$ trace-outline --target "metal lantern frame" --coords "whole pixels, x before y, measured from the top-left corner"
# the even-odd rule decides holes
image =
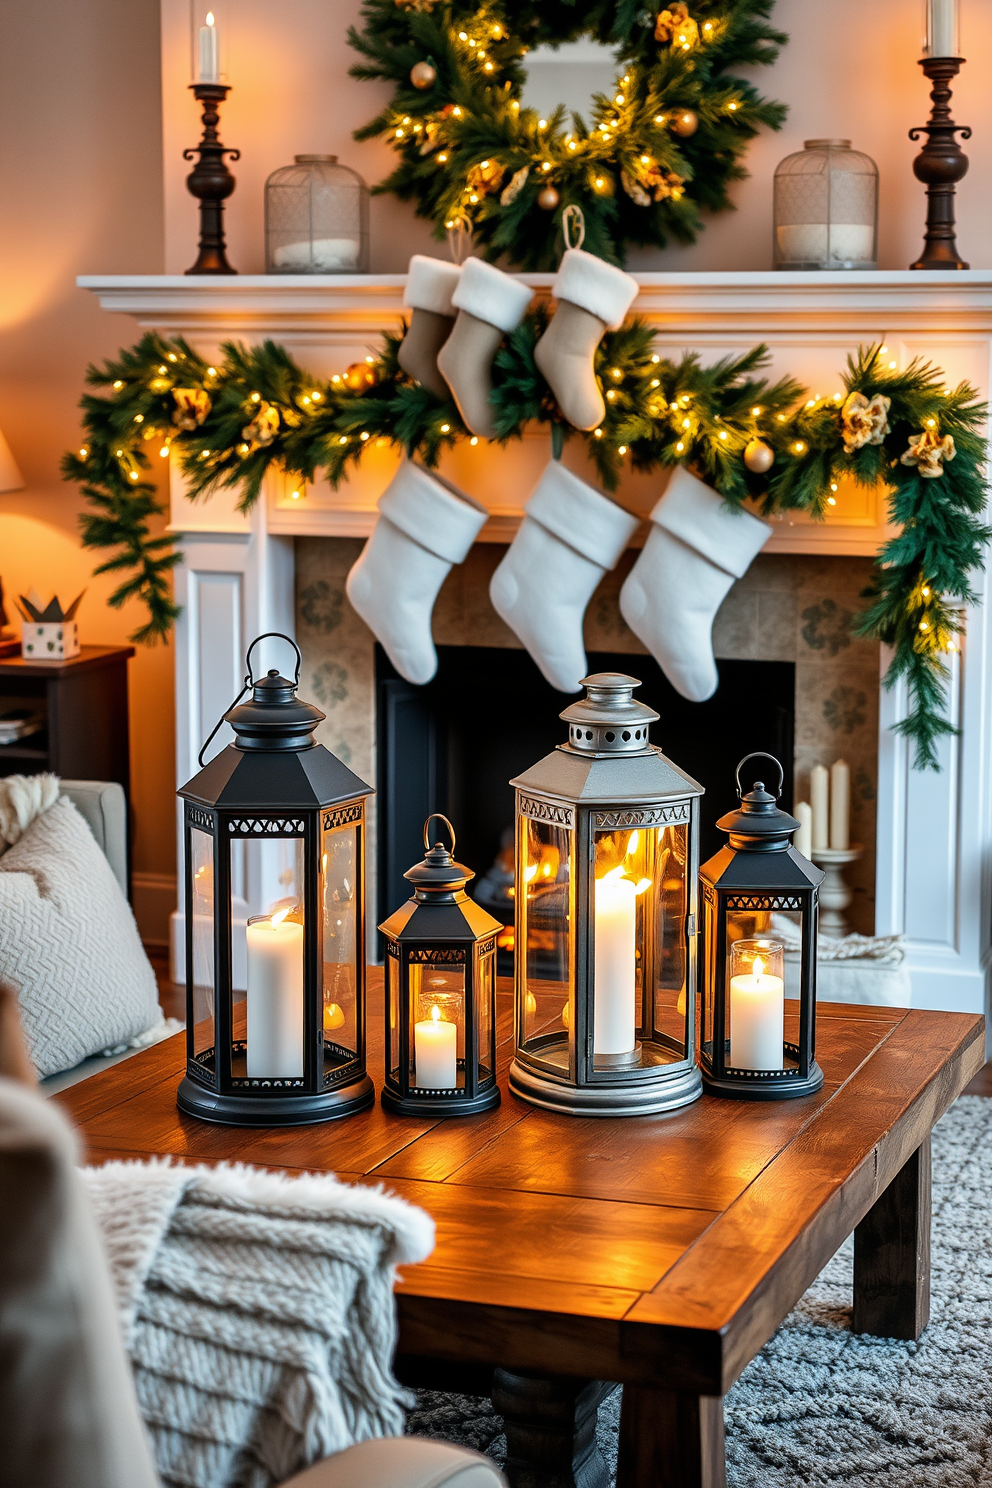
[[[176,1104],[183,1113],[215,1123],[251,1127],[308,1124],[350,1115],[374,1103],[374,1089],[365,1069],[365,803],[374,791],[311,736],[325,715],[296,697],[302,659],[296,643],[276,632],[258,637],[247,650],[245,687],[201,749],[199,763],[223,720],[232,724],[236,738],[178,792],[184,803],[186,954],[187,1072],[179,1087]],[[240,843],[297,841],[297,861],[302,863],[301,904],[303,933],[302,1075],[248,1075],[249,984],[245,999],[246,1038],[235,1035],[233,852]],[[352,888],[354,1020],[347,1045],[325,1035],[325,956],[327,936],[327,848],[345,840],[333,836],[342,830],[354,834],[354,880]],[[291,683],[274,670],[255,681],[250,656],[261,640],[285,639],[296,651],[296,675]],[[195,941],[194,930],[207,911],[195,901],[195,839],[211,870],[212,941],[205,946]],[[211,1007],[212,1041],[200,1048],[197,1018],[204,995]],[[252,700],[237,706],[250,688]]]
[[[741,806],[719,819],[716,826],[729,834],[729,843],[700,868],[701,904],[702,977],[700,1023],[700,1060],[706,1092],[739,1099],[774,1100],[802,1097],[816,1092],[823,1085],[823,1073],[815,1059],[816,973],[818,890],[825,874],[792,846],[792,835],[801,823],[776,805],[785,782],[782,767],[776,757],[760,752],[742,758],[735,773]],[[783,1040],[782,1069],[746,1069],[730,1064],[728,918],[734,915],[770,915],[776,913],[801,916],[801,939],[798,951],[799,1003],[798,1042]],[[773,761],[779,773],[778,789],[770,794],[759,779],[746,795],[739,780],[742,767],[754,757]],[[756,932],[775,941],[775,930]]]
[[[456,838],[451,822],[439,812],[431,814],[424,825],[425,858],[403,876],[414,885],[414,895],[379,927],[386,940],[385,1036],[385,1084],[380,1096],[383,1108],[394,1113],[445,1116],[472,1114],[494,1109],[501,1102],[496,1077],[496,937],[504,926],[471,899],[464,888],[475,873],[454,861]],[[417,971],[422,978],[432,966],[440,973],[462,972],[461,992],[463,1055],[455,1061],[462,1084],[440,1088],[417,1085],[414,1029],[418,997],[429,1002],[414,986]],[[450,835],[450,849],[429,840],[432,821],[442,822]]]
[[[541,1107],[578,1115],[641,1115],[673,1109],[695,1101],[701,1095],[701,1076],[695,1060],[696,916],[701,786],[649,742],[649,727],[660,715],[631,697],[639,679],[609,672],[582,679],[589,694],[559,715],[569,726],[569,740],[510,783],[516,788],[515,962],[515,1055],[508,1078],[515,1095]],[[682,851],[679,911],[666,919],[661,883],[641,916],[634,959],[640,962],[640,992],[634,995],[635,1048],[630,1053],[602,1054],[594,1050],[596,1003],[597,844],[604,834],[643,834],[659,862],[667,828]],[[543,1034],[527,1031],[536,1000],[529,971],[531,951],[528,926],[530,874],[527,843],[536,831],[531,822],[567,833],[568,865],[548,903],[567,948],[567,979],[547,984],[567,991],[567,1014],[560,1027]],[[657,977],[663,964],[680,967],[680,988],[667,989],[682,1037],[659,1028]]]

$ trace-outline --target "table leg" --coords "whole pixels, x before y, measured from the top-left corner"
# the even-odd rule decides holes
[[[723,1398],[667,1391],[645,1386],[623,1385],[617,1481],[617,1488],[726,1488]]]
[[[497,1367],[494,1376],[492,1395],[494,1409],[504,1418],[507,1446],[506,1475],[512,1488],[609,1488],[609,1473],[596,1443],[597,1407],[615,1386],[595,1381],[514,1373]]]
[[[875,1202],[854,1233],[854,1288],[853,1331],[879,1336],[917,1340],[929,1321],[931,1189],[931,1147],[929,1135]]]

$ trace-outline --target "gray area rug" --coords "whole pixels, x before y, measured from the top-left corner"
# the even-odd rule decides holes
[[[933,1132],[932,1320],[919,1343],[906,1343],[851,1334],[853,1246],[847,1241],[726,1398],[728,1481],[730,1488],[793,1488],[800,1485],[857,1484],[859,1488],[992,1488],[992,1099],[973,1096],[959,1099]],[[422,1391],[408,1421],[407,1431],[463,1443],[502,1461],[506,1450],[501,1421],[485,1398]],[[599,1448],[614,1472],[621,1396],[619,1389],[599,1408]]]

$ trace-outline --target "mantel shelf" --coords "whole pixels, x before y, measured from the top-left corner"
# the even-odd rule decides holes
[[[902,270],[842,273],[642,273],[633,311],[657,327],[659,346],[675,352],[696,347],[708,360],[767,343],[772,376],[791,372],[815,391],[835,391],[847,354],[860,343],[885,338],[901,366],[919,354],[943,366],[952,383],[966,376],[985,385],[986,375],[976,376],[975,345],[985,345],[985,371],[992,332],[992,270],[928,273]],[[374,349],[383,331],[396,331],[403,314],[404,275],[81,276],[77,285],[96,294],[103,309],[133,317],[140,327],[186,337],[206,355],[216,355],[222,341],[277,339],[316,375],[330,375]],[[370,450],[359,470],[334,493],[324,481],[301,490],[276,478],[266,483],[267,526],[274,534],[364,537],[372,530],[377,499],[396,465],[392,450]],[[501,450],[460,448],[445,458],[444,473],[485,503],[493,513],[482,540],[508,541],[519,524],[523,505],[550,451],[543,430]],[[853,485],[841,485],[836,507],[823,523],[796,515],[777,522],[767,551],[873,554],[888,534],[882,498]],[[194,506],[184,500],[179,480],[174,481],[172,530],[236,534],[248,530],[228,493]],[[619,500],[645,517],[660,494],[658,478],[630,475],[623,483]],[[546,296],[554,277],[548,273],[515,276]],[[584,457],[573,444],[566,457],[582,474]]]

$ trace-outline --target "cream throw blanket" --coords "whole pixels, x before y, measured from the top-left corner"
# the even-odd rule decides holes
[[[110,1262],[125,1341],[132,1362],[139,1406],[150,1434],[162,1481],[188,1488],[268,1488],[323,1457],[370,1437],[402,1434],[404,1395],[390,1371],[397,1333],[393,1286],[396,1265],[424,1259],[433,1248],[433,1220],[422,1211],[375,1188],[345,1186],[330,1175],[288,1176],[243,1166],[185,1167],[164,1162],[114,1162],[82,1172]]]

